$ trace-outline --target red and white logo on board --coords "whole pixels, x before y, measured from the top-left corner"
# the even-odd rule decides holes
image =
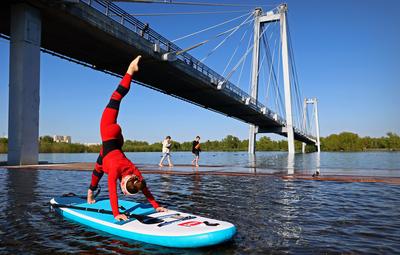
[[[195,221],[187,221],[189,222],[185,222],[178,224],[179,226],[190,227],[198,225],[202,223],[203,222]]]

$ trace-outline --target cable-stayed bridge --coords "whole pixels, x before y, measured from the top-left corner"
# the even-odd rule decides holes
[[[301,97],[287,23],[287,5],[281,5],[265,13],[258,8],[248,13],[170,41],[110,1],[102,0],[66,0],[62,1],[36,0],[4,1],[0,13],[0,34],[11,41],[10,48],[9,151],[8,160],[10,164],[27,164],[37,162],[38,148],[39,92],[40,50],[95,69],[117,76],[123,75],[132,56],[142,54],[141,72],[133,78],[140,84],[250,124],[249,152],[254,154],[256,133],[274,133],[288,137],[289,153],[294,153],[294,140],[316,145],[319,151],[318,120],[313,130],[307,111],[307,104],[312,103],[316,106],[316,100],[305,100]],[[238,36],[235,41],[236,45],[221,74],[206,65],[205,61],[222,48],[233,36]],[[239,24],[220,32],[215,32],[206,39],[183,48],[174,43],[235,22]],[[189,52],[208,45],[213,41],[217,43],[200,59],[193,57]],[[248,82],[243,80],[245,68],[249,69]],[[259,91],[262,87],[265,103],[261,102]],[[245,92],[241,83],[249,84],[249,92]]]

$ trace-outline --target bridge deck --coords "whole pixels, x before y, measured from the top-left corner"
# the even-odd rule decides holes
[[[201,64],[194,58],[186,54],[172,62],[161,61],[162,54],[167,52],[168,41],[151,29],[144,32],[142,37],[143,23],[131,17],[126,16],[125,21],[121,23],[121,17],[112,18],[99,11],[106,8],[105,1],[92,0],[93,7],[82,1],[78,3],[66,3],[43,0],[25,0],[30,4],[41,10],[42,19],[42,48],[56,53],[91,65],[97,69],[119,75],[125,74],[127,64],[133,57],[139,54],[143,56],[140,73],[134,79],[143,85],[239,120],[259,126],[261,130],[279,129],[285,125],[284,121],[280,118],[274,118],[274,113],[252,99],[249,104],[245,104],[248,95],[232,84],[228,82],[223,89],[218,90],[216,83],[223,78],[207,67]],[[0,10],[0,34],[10,35],[10,7],[13,1],[5,1]],[[315,144],[315,140],[295,129],[295,139],[311,144]],[[113,11],[120,14],[124,12],[114,5],[108,11]],[[160,43],[161,47],[160,52],[154,52],[154,43]],[[284,132],[274,132],[284,136]],[[176,49],[176,45],[169,46]]]

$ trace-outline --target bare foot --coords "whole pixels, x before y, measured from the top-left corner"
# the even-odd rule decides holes
[[[95,201],[93,191],[89,189],[88,191],[87,198],[87,203],[89,204],[93,204],[97,201]]]
[[[135,72],[139,71],[139,62],[141,58],[141,55],[140,55],[136,57],[130,64],[128,68],[127,73],[131,75]]]
[[[173,167],[173,164],[169,164],[169,167]]]
[[[163,165],[161,164],[158,165],[161,167],[163,167]]]

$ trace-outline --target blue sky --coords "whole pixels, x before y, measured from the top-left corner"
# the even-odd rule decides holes
[[[356,132],[363,136],[383,136],[388,131],[400,133],[400,68],[400,30],[399,1],[289,1],[289,22],[302,96],[319,98],[321,136],[344,131]],[[117,78],[41,53],[41,64],[40,136],[58,134],[71,135],[74,142],[99,142],[99,121],[101,113],[109,97],[119,81]],[[207,110],[140,86],[134,86],[122,104],[119,120],[126,138],[153,142],[161,140],[165,135],[170,135],[177,141],[191,140],[194,136],[199,135],[205,140],[220,139],[229,134],[245,139],[248,135],[248,125],[239,121]],[[169,39],[174,39],[178,37],[241,15],[239,12],[230,14],[156,17],[138,17],[143,21],[148,22],[152,28]],[[9,42],[0,38],[0,136],[7,135],[8,125],[8,78]],[[241,10],[244,8],[173,6],[147,4],[122,4],[123,8],[132,13],[198,11],[216,11]],[[206,64],[221,73],[237,44],[238,38],[234,38],[206,60]],[[205,35],[176,42],[181,47],[192,45],[221,30],[216,30]],[[201,58],[219,41],[191,52],[194,56]],[[248,92],[249,61],[247,60],[242,82],[239,86]],[[217,2],[262,4],[271,2],[257,1],[225,1],[221,0]],[[264,98],[263,89],[260,88],[260,97]]]

